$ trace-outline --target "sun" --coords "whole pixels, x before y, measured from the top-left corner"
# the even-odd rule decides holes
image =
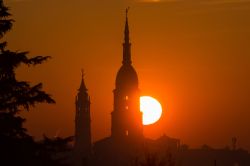
[[[161,105],[157,100],[152,97],[148,96],[141,96],[140,99],[140,109],[143,114],[143,125],[149,125],[154,123],[158,121],[160,118],[162,114],[162,109]]]

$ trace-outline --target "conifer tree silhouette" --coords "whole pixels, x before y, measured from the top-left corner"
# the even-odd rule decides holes
[[[1,136],[16,137],[20,138],[29,136],[26,133],[26,129],[22,128],[22,124],[26,120],[17,115],[20,111],[25,110],[29,111],[30,106],[35,106],[35,104],[44,102],[51,103],[56,103],[46,92],[42,91],[42,83],[32,86],[28,82],[24,81],[17,81],[16,76],[15,70],[22,64],[30,66],[31,65],[36,65],[42,63],[50,57],[37,56],[32,58],[27,57],[28,52],[23,52],[11,51],[7,49],[7,42],[4,41],[0,41],[0,127],[0,132]],[[13,20],[9,18],[11,15],[8,11],[9,9],[4,6],[3,0],[0,0],[0,40],[2,39],[6,33],[6,32],[10,30],[12,26]]]
[[[29,82],[16,80],[16,69],[21,65],[34,66],[42,63],[50,58],[49,56],[37,56],[30,58],[28,56],[28,52],[10,51],[12,50],[7,49],[7,41],[2,41],[5,34],[11,30],[14,20],[10,18],[9,8],[4,5],[3,0],[0,0],[0,165],[27,165],[25,166],[34,165],[62,165],[51,157],[51,153],[54,153],[56,148],[61,151],[66,149],[66,145],[70,138],[62,139],[59,138],[55,139],[44,138],[43,142],[35,142],[32,137],[28,134],[26,129],[22,126],[25,121],[26,120],[17,114],[21,111],[28,111],[37,104],[42,103],[55,103],[51,96],[42,90],[42,83],[37,84],[32,86]]]

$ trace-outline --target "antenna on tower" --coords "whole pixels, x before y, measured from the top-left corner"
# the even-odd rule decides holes
[[[126,17],[127,17],[130,7],[127,7],[126,10]]]

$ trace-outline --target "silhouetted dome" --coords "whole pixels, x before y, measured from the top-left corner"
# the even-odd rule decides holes
[[[138,87],[138,77],[136,72],[132,65],[122,65],[117,74],[116,79],[116,88],[129,88]]]

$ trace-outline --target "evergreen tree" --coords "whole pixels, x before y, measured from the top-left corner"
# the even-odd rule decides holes
[[[70,140],[69,138],[63,139],[55,139],[53,140],[45,137],[43,141],[38,143],[34,141],[32,137],[28,135],[27,131],[23,126],[25,119],[19,116],[19,111],[28,111],[38,103],[56,103],[49,94],[42,90],[42,83],[32,86],[29,82],[17,80],[15,70],[21,65],[34,66],[42,63],[50,58],[49,56],[37,56],[30,58],[28,56],[28,52],[11,51],[7,49],[7,42],[2,41],[4,36],[12,27],[14,21],[10,17],[9,9],[4,5],[3,0],[0,0],[0,165],[62,165],[58,161],[53,158],[55,155],[55,149],[63,151],[67,149],[67,144]]]
[[[21,108],[26,109],[24,110],[29,110],[30,106],[34,106],[37,103],[41,103],[45,102],[50,103],[56,103],[46,92],[42,91],[42,84],[40,83],[32,87],[28,82],[24,81],[17,81],[15,73],[16,68],[22,64],[30,66],[40,64],[50,58],[49,56],[38,56],[31,58],[27,57],[28,52],[14,52],[6,49],[7,42],[0,42],[0,84],[1,88],[0,95],[0,110],[4,110],[4,112],[13,113],[15,114],[19,112]],[[0,39],[2,39],[5,33],[11,29],[13,21],[12,19],[8,19],[10,15],[8,12],[8,8],[4,6],[3,1],[4,0],[0,0]]]
[[[28,82],[24,81],[18,81],[16,78],[15,70],[22,64],[30,66],[40,64],[47,60],[47,59],[51,57],[45,56],[38,56],[31,58],[28,57],[28,52],[16,52],[6,49],[7,43],[1,41],[0,44],[0,119],[1,119],[0,123],[6,123],[6,125],[1,124],[0,131],[1,135],[3,134],[7,136],[22,137],[26,137],[25,129],[20,126],[25,120],[17,115],[20,111],[25,110],[29,110],[30,106],[34,106],[38,103],[56,103],[47,93],[42,90],[42,83],[32,86]],[[4,0],[0,0],[0,40],[2,39],[5,33],[11,29],[13,21],[12,19],[9,19],[10,15],[8,8],[4,6],[3,1]],[[10,122],[10,124],[7,123]]]

